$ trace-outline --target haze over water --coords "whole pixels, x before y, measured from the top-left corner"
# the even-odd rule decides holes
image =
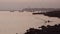
[[[0,11],[0,34],[17,34],[15,33],[21,34],[25,33],[26,30],[32,27],[33,29],[33,27],[36,28],[37,28],[42,25],[48,25],[49,24],[50,25],[59,24],[60,20],[59,18],[53,17],[49,17],[42,15],[32,15],[32,13],[30,12],[16,12],[18,11],[14,12],[4,11]],[[0,10],[20,10],[22,8],[60,8],[60,0],[0,0]],[[47,24],[44,23],[46,19],[46,22],[48,20],[53,21],[51,23],[47,23]]]
[[[18,10],[22,8],[60,8],[60,0],[0,0],[0,10]]]
[[[52,17],[48,17],[43,15],[32,15],[32,12],[16,12],[18,11],[14,12],[4,11],[0,11],[0,34],[14,34],[19,33],[17,34],[22,34],[28,29],[32,27],[32,28],[35,27],[33,28],[38,28],[40,26],[44,25],[48,25],[49,24],[50,25],[59,24],[60,20],[60,19],[55,17],[56,18]],[[53,21],[53,22],[45,24],[44,22],[46,22],[43,20],[48,20]]]

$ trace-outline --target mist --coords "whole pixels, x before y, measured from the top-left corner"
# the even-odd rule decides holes
[[[60,0],[0,0],[0,10],[4,10],[13,9],[11,10],[15,9],[13,10],[18,10],[22,8],[60,8]]]

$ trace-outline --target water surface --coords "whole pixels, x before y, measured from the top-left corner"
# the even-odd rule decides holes
[[[18,11],[14,12],[4,11],[0,11],[0,34],[14,34],[19,33],[17,34],[22,34],[28,29],[32,27],[36,28],[42,25],[46,25],[49,24],[50,25],[59,24],[60,20],[59,18],[49,17],[42,15],[32,15],[32,13],[30,12],[16,12]],[[44,22],[46,22],[44,20],[48,21],[47,20],[53,21],[53,22],[45,24]]]

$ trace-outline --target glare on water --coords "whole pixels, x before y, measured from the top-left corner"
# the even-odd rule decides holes
[[[54,17],[50,17],[42,15],[32,15],[32,13],[30,12],[16,12],[18,11],[14,12],[4,11],[0,11],[0,34],[14,34],[19,33],[17,34],[22,34],[28,29],[32,27],[36,28],[42,25],[48,25],[49,24],[50,25],[59,24],[60,20],[60,19],[55,17],[54,19]],[[46,21],[49,20],[53,22],[47,23],[45,24],[44,22]]]

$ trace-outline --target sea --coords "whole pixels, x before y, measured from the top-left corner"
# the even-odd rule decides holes
[[[19,34],[24,34],[26,31],[27,30],[30,28],[34,28],[39,29],[37,28],[43,25],[48,26],[46,25],[51,25],[52,26],[56,24],[60,24],[60,19],[56,17],[49,17],[42,14],[38,15],[40,14],[36,15],[31,14],[34,12],[25,12],[27,11],[23,12],[20,12],[16,11],[12,12],[8,11],[0,11],[0,34],[14,34],[18,33]],[[48,23],[46,23],[44,22],[48,20],[52,21]]]

